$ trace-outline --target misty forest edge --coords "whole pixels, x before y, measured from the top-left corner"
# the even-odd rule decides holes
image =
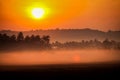
[[[71,41],[62,43],[58,41],[57,41],[50,43],[50,36],[48,35],[41,36],[39,35],[34,35],[28,36],[30,35],[24,36],[25,35],[21,32],[19,32],[17,36],[15,35],[8,36],[8,35],[4,33],[5,34],[1,34],[0,32],[0,51],[15,50],[43,50],[47,49],[49,50],[53,49],[51,50],[56,49],[115,49],[120,50],[120,42],[117,42],[113,40],[106,39],[102,41],[100,41],[96,39],[87,41],[83,40],[79,42],[75,41]]]

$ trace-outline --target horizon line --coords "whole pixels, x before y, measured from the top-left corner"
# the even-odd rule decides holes
[[[120,30],[108,30],[106,31],[98,29],[88,28],[52,28],[54,29],[50,28],[52,29],[37,29],[25,30],[19,30],[21,31],[17,30],[7,29],[1,29],[0,31],[11,31],[22,32],[33,31],[37,31],[44,30],[42,31],[53,30],[85,30],[86,29],[91,30],[95,30],[104,32],[115,31],[120,31]]]

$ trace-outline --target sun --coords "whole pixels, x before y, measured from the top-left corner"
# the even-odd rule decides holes
[[[32,10],[32,14],[33,18],[39,19],[43,17],[45,13],[45,10],[42,8],[33,8]]]

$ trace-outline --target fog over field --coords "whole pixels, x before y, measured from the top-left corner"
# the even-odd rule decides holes
[[[113,62],[120,62],[120,51],[118,50],[96,50],[98,49],[92,50],[87,49],[85,50],[58,50],[60,51],[56,50],[40,51],[26,51],[10,52],[0,53],[0,66],[7,65],[34,65],[51,64],[62,64],[81,63],[79,64],[84,63],[99,63],[106,62],[104,63]]]

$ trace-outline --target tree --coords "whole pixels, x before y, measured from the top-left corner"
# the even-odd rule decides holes
[[[0,39],[2,36],[2,34],[0,34]]]
[[[35,41],[38,42],[40,41],[40,36],[38,35],[36,36],[35,37]]]
[[[30,38],[30,40],[31,42],[35,42],[35,36],[33,34]]]
[[[50,36],[46,35],[48,36],[43,36],[43,38],[42,38],[45,43],[45,44],[49,44],[50,40]]]
[[[107,39],[106,38],[103,42],[103,46],[106,48],[110,48],[111,45],[109,40]]]
[[[0,34],[0,42],[2,39],[2,34]]]
[[[0,36],[0,43],[2,43],[3,38],[1,37],[3,37],[1,33]]]
[[[25,38],[25,42],[30,42],[30,37],[27,35]]]
[[[7,42],[8,43],[10,38],[9,37],[7,34],[3,34],[3,38],[2,36],[3,40],[3,42]]]
[[[16,42],[16,36],[14,35],[13,34],[10,38],[11,43],[12,42]]]
[[[17,41],[20,42],[24,40],[24,37],[22,32],[20,32],[17,37]]]

